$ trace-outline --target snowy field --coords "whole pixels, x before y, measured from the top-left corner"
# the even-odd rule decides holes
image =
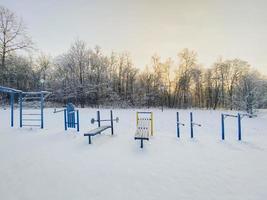
[[[10,115],[9,110],[0,109],[0,200],[50,200],[54,199],[71,200],[135,200],[139,199],[148,200],[158,200],[199,199],[207,200],[211,199],[234,200],[267,200],[267,110],[259,111],[257,118],[246,118],[242,119],[243,139],[240,143],[237,139],[237,120],[232,118],[226,118],[226,140],[221,142],[220,111],[194,110],[195,121],[201,123],[202,127],[195,127],[195,138],[190,140],[189,127],[189,110],[180,110],[180,120],[187,125],[181,128],[181,139],[176,139],[176,110],[154,110],[154,121],[155,135],[149,142],[145,141],[144,149],[140,149],[139,142],[134,140],[134,134],[136,127],[135,110],[114,110],[114,116],[120,118],[119,123],[115,124],[115,135],[111,137],[109,129],[103,134],[92,138],[93,145],[88,145],[88,138],[83,136],[83,133],[97,126],[90,124],[90,119],[96,116],[96,109],[80,109],[80,123],[81,129],[79,133],[71,129],[65,132],[63,122],[63,113],[54,114],[52,109],[45,109],[45,129],[18,128],[18,110],[15,111],[15,128],[10,128],[9,121]],[[109,110],[101,110],[101,117],[109,116]]]

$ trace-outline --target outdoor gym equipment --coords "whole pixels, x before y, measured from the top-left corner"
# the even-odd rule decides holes
[[[67,103],[66,108],[58,110],[54,109],[54,113],[64,112],[64,127],[66,131],[69,128],[77,128],[77,132],[79,132],[80,125],[79,122],[79,110],[75,110],[75,106],[71,103]]]
[[[194,136],[194,126],[198,126],[201,127],[201,124],[195,123],[193,120],[193,114],[194,113],[190,112],[190,137],[193,138]],[[180,122],[179,113],[180,112],[176,112],[176,116],[177,122],[176,121],[177,127],[177,137],[180,138],[180,125],[185,126],[185,124]]]
[[[100,115],[100,111],[97,111],[97,117],[96,119],[92,118],[91,120],[91,124],[94,124],[96,121],[98,124],[98,128],[93,129],[86,133],[84,133],[84,136],[88,136],[89,144],[91,144],[91,137],[95,136],[102,133],[105,130],[110,128],[111,130],[111,135],[115,134],[114,133],[114,127],[113,125],[114,121],[118,123],[119,122],[119,118],[117,116],[114,120],[113,115],[113,113],[111,109],[110,111],[110,119],[101,119]],[[110,125],[101,125],[101,122],[110,122]]]
[[[245,114],[238,113],[237,115],[229,114],[221,114],[221,134],[222,140],[225,140],[225,118],[230,117],[237,118],[238,125],[237,123],[238,129],[238,140],[240,141],[242,138],[242,129],[241,122],[243,117],[247,117],[252,118],[250,117],[254,117],[257,115],[249,114],[243,113]]]
[[[148,141],[150,136],[153,136],[153,113],[151,112],[137,112],[136,115],[136,122],[137,130],[136,130],[134,139],[136,140],[140,140],[140,148],[143,148],[143,141],[146,140]]]
[[[39,127],[43,129],[44,125],[44,111],[43,113],[44,105],[44,101],[51,93],[46,91],[34,92],[25,92],[11,88],[0,86],[0,91],[1,93],[5,93],[10,95],[10,105],[11,117],[10,119],[12,128],[14,125],[14,106],[16,94],[18,96],[19,110],[19,126],[21,127],[28,126],[32,127],[34,126]],[[40,110],[37,113],[36,110]]]

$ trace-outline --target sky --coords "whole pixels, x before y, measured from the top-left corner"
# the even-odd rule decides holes
[[[177,61],[177,53],[184,48],[188,48],[197,52],[199,62],[203,65],[209,67],[219,58],[228,59],[238,58],[246,61],[261,72],[267,75],[267,1],[263,0],[104,0],[38,0],[0,0],[0,5],[7,7],[23,19],[28,28],[28,31],[39,50],[52,56],[58,55],[67,51],[72,43],[78,38],[85,41],[91,49],[98,44],[105,53],[128,51],[131,56],[136,67],[141,68],[150,63],[152,55],[157,54],[163,59],[170,57]]]

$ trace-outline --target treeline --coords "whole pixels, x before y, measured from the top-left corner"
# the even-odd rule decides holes
[[[4,22],[8,20],[9,24],[0,23],[0,53],[1,58],[0,73],[0,84],[27,91],[46,90],[53,92],[48,101],[64,104],[68,102],[72,102],[82,107],[87,106],[98,106],[102,105],[124,107],[152,107],[189,108],[194,107],[212,109],[220,108],[245,110],[251,112],[253,108],[267,108],[267,79],[254,69],[245,61],[238,59],[226,60],[220,59],[209,67],[200,65],[197,56],[196,52],[184,49],[179,52],[177,58],[164,60],[156,55],[152,56],[151,63],[143,69],[135,67],[129,53],[112,53],[106,56],[98,46],[92,49],[88,48],[86,43],[81,40],[76,40],[65,53],[54,58],[43,54],[36,58],[17,54],[18,49],[32,49],[32,42],[26,34],[24,28],[13,13],[7,9],[0,7],[0,22]]]

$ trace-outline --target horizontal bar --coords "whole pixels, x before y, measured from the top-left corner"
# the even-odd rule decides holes
[[[193,123],[191,124],[194,125],[201,126],[201,124]]]
[[[51,94],[51,92],[45,91],[40,91],[38,92],[22,92],[22,94],[27,95],[28,94],[29,95],[33,95],[46,94]]]
[[[153,112],[136,112],[139,114],[151,114]]]
[[[41,100],[41,97],[26,97],[22,98],[23,101],[28,100],[37,100],[35,99],[40,100]]]
[[[70,111],[66,113],[75,113],[75,109],[74,111]]]
[[[12,88],[0,86],[0,91],[10,93],[21,93],[22,91],[21,90],[17,90]]]
[[[240,112],[240,116],[244,117],[242,116],[253,117],[257,117],[257,115],[253,114],[246,114],[248,113],[241,114]]]
[[[31,113],[27,114],[28,113],[24,114],[24,113],[21,115],[31,115],[29,116],[34,115],[34,116],[37,115],[35,116],[40,115],[42,114],[29,114]]]
[[[227,114],[223,114],[224,116],[229,117],[237,117],[237,115]]]
[[[24,124],[21,126],[29,126],[40,127],[40,125],[34,125]]]
[[[24,121],[41,121],[41,119],[21,119]]]

